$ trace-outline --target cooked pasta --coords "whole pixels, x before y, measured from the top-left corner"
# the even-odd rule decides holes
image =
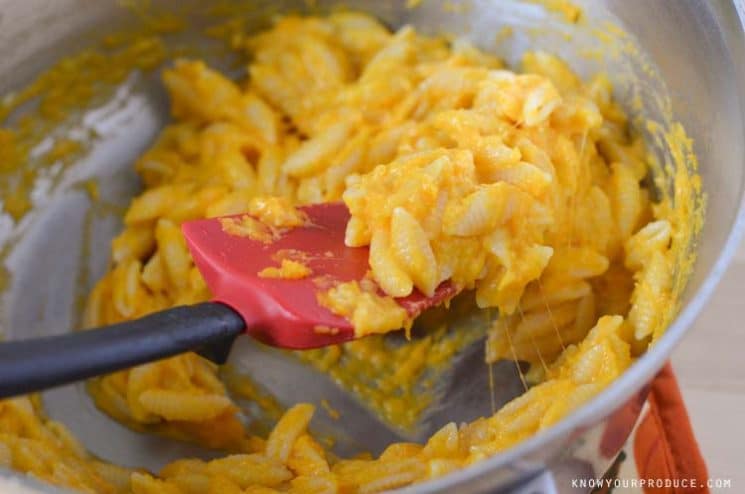
[[[325,292],[318,293],[317,297],[320,305],[330,309],[334,313],[343,316],[352,322],[355,331],[355,335],[359,337],[377,333],[381,333],[412,326],[407,311],[391,298],[378,295],[374,285],[363,282],[341,283]]]
[[[209,461],[186,459],[173,462],[157,473],[127,470],[95,460],[61,425],[45,419],[33,397],[0,401],[0,463],[50,482],[86,492],[150,494],[253,493],[374,493],[441,476],[493,455],[548,427],[600,392],[663,330],[670,314],[677,227],[665,216],[671,208],[654,206],[644,180],[649,171],[643,141],[629,136],[625,113],[612,99],[610,82],[602,75],[584,82],[559,58],[541,51],[524,55],[521,73],[506,69],[500,61],[465,42],[425,36],[406,26],[393,34],[369,16],[340,11],[324,18],[288,16],[241,44],[251,55],[247,81],[237,84],[199,60],[178,60],[162,74],[170,97],[173,120],[135,165],[146,187],[124,214],[124,229],[112,242],[112,268],[90,294],[85,318],[88,327],[117,323],[176,305],[208,300],[210,294],[186,248],[178,225],[188,219],[236,215],[220,221],[225,232],[269,242],[281,231],[307,221],[294,205],[343,200],[351,212],[345,239],[349,246],[370,246],[370,272],[364,281],[334,285],[318,297],[321,304],[351,320],[359,336],[409,327],[407,313],[392,300],[417,290],[429,296],[444,280],[475,293],[476,304],[499,312],[488,332],[486,360],[513,359],[529,362],[532,387],[492,415],[466,424],[447,423],[424,444],[393,443],[377,458],[340,459],[326,452],[308,429],[315,407],[299,403],[286,410],[266,439],[248,433],[213,364],[190,353],[94,379],[88,387],[99,408],[124,423],[226,451],[225,457]],[[427,366],[445,363],[459,347],[444,340],[445,328],[391,351],[375,336],[340,346],[308,352],[301,357],[348,386],[371,369],[392,367],[390,380],[376,380],[365,396],[391,420],[413,423],[427,402],[416,397],[412,386]],[[311,274],[301,259],[286,251],[261,277],[302,278]]]

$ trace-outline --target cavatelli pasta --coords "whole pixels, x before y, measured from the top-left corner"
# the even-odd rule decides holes
[[[144,410],[166,420],[175,421],[186,421],[197,422],[208,421],[219,416],[232,406],[230,399],[223,395],[207,394],[196,394],[182,391],[159,389],[148,389],[140,394],[137,399]]]
[[[192,261],[187,249],[185,242],[178,226],[172,221],[165,219],[159,219],[155,228],[155,237],[169,284],[178,289],[184,288],[188,282],[189,271],[192,266]]]
[[[647,265],[641,270],[637,272],[635,289],[631,297],[631,308],[628,315],[629,321],[635,329],[635,336],[637,340],[642,340],[658,331],[663,315],[658,307],[671,303],[669,298],[672,278],[672,271],[669,260],[662,252],[657,251],[652,253]]]
[[[234,482],[243,489],[255,485],[270,487],[277,486],[292,478],[292,473],[280,462],[260,454],[245,454],[241,455],[233,455],[207,463],[207,472],[214,476],[222,476]]]
[[[282,171],[292,177],[307,177],[323,171],[329,162],[329,158],[342,147],[351,130],[351,124],[347,122],[341,122],[327,128],[319,134],[314,136],[306,141],[286,159],[282,166]]]
[[[391,217],[391,249],[398,265],[402,267],[412,279],[416,287],[423,293],[431,296],[438,284],[438,266],[426,232],[420,223],[404,208],[398,207],[393,210]]]
[[[338,491],[337,481],[333,476],[326,474],[315,474],[311,476],[300,475],[290,480],[290,488],[289,492],[301,494],[336,494]]]
[[[378,230],[372,238],[370,244],[370,263],[373,273],[377,273],[377,278],[380,280],[379,284],[384,291],[388,294],[395,297],[401,297],[410,294],[413,288],[414,283],[411,277],[400,265],[393,253],[389,232],[385,230]],[[355,235],[354,230],[348,235]]]
[[[131,479],[131,488],[133,494],[181,494],[181,490],[175,485],[169,482],[158,479],[147,474],[137,473],[138,472],[132,474]]]
[[[293,445],[289,456],[286,461],[287,466],[297,475],[310,477],[321,476],[330,472],[330,469],[324,449],[308,434],[303,434],[297,438]]]
[[[314,411],[313,406],[306,404],[299,404],[287,411],[280,421],[277,424],[267,440],[266,450],[269,457],[283,462],[287,461],[295,442],[306,430]]]
[[[411,324],[395,300],[416,290],[429,294],[444,280],[475,292],[475,303],[499,313],[487,332],[486,360],[517,359],[532,364],[527,378],[534,386],[490,416],[465,424],[446,424],[424,444],[396,443],[376,458],[344,459],[326,453],[309,429],[314,407],[299,403],[283,413],[275,403],[271,413],[280,418],[266,440],[249,434],[214,365],[194,354],[186,354],[95,379],[88,384],[96,405],[116,419],[139,428],[227,450],[224,458],[177,460],[156,475],[107,464],[91,457],[62,425],[44,418],[35,400],[26,397],[0,401],[0,463],[53,483],[84,491],[118,494],[376,493],[444,475],[494,454],[559,421],[623,372],[669,322],[677,293],[673,281],[683,225],[670,219],[672,203],[652,204],[644,142],[628,131],[628,117],[613,99],[611,81],[601,74],[585,82],[556,56],[538,51],[523,56],[521,74],[506,69],[501,61],[464,41],[427,37],[406,26],[394,34],[368,15],[338,11],[325,18],[288,16],[278,19],[272,28],[255,36],[238,35],[232,42],[251,53],[247,81],[239,85],[199,60],[179,60],[162,72],[174,120],[134,165],[145,187],[124,213],[124,230],[111,242],[112,267],[90,294],[84,320],[86,328],[111,324],[177,305],[205,301],[211,297],[181,238],[180,223],[188,219],[245,214],[222,223],[227,232],[272,241],[279,229],[304,223],[295,204],[344,200],[351,214],[344,239],[348,246],[370,248],[370,273],[363,282],[339,284],[319,296],[320,303],[354,322],[358,335],[391,331]],[[432,368],[447,362],[468,339],[447,342],[445,327],[393,349],[376,336],[300,356],[347,387],[359,390],[388,421],[413,424],[427,405],[416,393],[416,382]],[[297,276],[301,266],[283,261],[266,275]],[[675,206],[688,207],[678,193]]]
[[[609,196],[614,217],[615,222],[620,232],[622,240],[628,239],[635,232],[642,209],[642,202],[641,189],[637,179],[631,169],[622,163],[615,163],[611,165],[611,171],[609,190]]]

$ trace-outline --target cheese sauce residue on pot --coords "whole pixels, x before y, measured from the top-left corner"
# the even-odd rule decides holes
[[[126,211],[124,229],[112,242],[113,267],[90,294],[85,323],[91,327],[128,320],[172,306],[209,300],[209,293],[186,248],[178,225],[184,220],[250,212],[277,227],[292,227],[303,219],[285,215],[289,206],[344,199],[353,215],[346,232],[348,245],[370,245],[371,282],[390,296],[404,296],[416,288],[427,294],[446,279],[474,292],[476,304],[501,313],[488,332],[486,358],[528,361],[532,388],[491,415],[467,424],[446,424],[424,444],[394,443],[377,458],[342,459],[328,453],[307,429],[315,407],[300,403],[286,410],[266,438],[248,432],[214,365],[191,353],[98,378],[88,385],[98,407],[127,425],[226,450],[225,457],[209,461],[184,458],[153,474],[110,465],[91,457],[64,426],[46,418],[36,396],[0,401],[0,463],[51,482],[83,491],[187,494],[207,492],[378,492],[441,476],[497,453],[555,423],[610,384],[663,331],[674,312],[693,224],[680,215],[692,215],[691,196],[700,184],[677,163],[675,196],[655,202],[646,180],[651,163],[642,140],[630,133],[626,115],[611,97],[611,84],[602,74],[583,82],[559,59],[545,52],[526,53],[519,71],[507,70],[499,60],[464,42],[425,36],[406,26],[393,34],[370,16],[342,11],[323,18],[283,16],[265,33],[234,38],[235,45],[251,56],[248,79],[237,84],[199,60],[178,60],[162,74],[171,99],[173,120],[135,165],[146,187]],[[412,384],[474,340],[441,328],[392,349],[380,335],[299,355],[365,399],[389,421],[404,426],[414,424],[429,400]],[[357,315],[358,301],[372,292],[359,285],[331,288],[327,304],[340,304],[364,334],[403,327],[393,307],[377,304]],[[303,274],[285,258],[271,275],[295,277]],[[655,133],[678,151],[686,135]],[[15,145],[1,147],[18,162],[24,151]],[[9,202],[5,208],[20,215],[28,206]],[[16,135],[3,130],[0,142],[15,142]],[[246,395],[259,396],[250,385]]]

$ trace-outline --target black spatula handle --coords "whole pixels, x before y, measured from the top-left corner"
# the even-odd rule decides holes
[[[234,339],[246,328],[243,319],[234,311],[225,305],[216,303],[203,303],[191,306],[183,306],[156,313],[139,319],[97,329],[35,339],[15,341],[0,344],[0,398],[33,392],[104,374],[189,351],[196,351],[219,363],[224,363]]]

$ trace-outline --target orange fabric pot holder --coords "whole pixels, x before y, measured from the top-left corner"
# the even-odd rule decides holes
[[[651,383],[648,399],[649,406],[647,412],[637,427],[633,442],[633,453],[638,473],[640,479],[665,479],[678,480],[678,485],[644,487],[645,494],[697,494],[710,492],[706,485],[708,477],[707,469],[694,435],[681,393],[669,362]],[[690,485],[695,478],[695,488]]]

